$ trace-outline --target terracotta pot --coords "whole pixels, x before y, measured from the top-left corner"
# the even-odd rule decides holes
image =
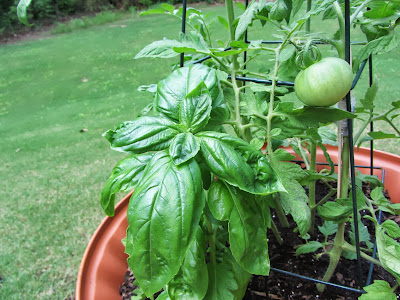
[[[125,237],[128,224],[126,218],[126,213],[131,193],[130,193],[117,204],[114,218],[106,217],[102,222],[92,237],[84,254],[79,270],[76,288],[76,300],[120,300],[119,287],[123,280],[127,267],[127,256],[124,252],[124,247],[120,241]],[[400,203],[400,156],[380,151],[374,151],[374,165],[385,168],[385,187],[389,192],[392,202]],[[369,149],[361,148],[355,152],[355,164],[369,166],[370,153]],[[336,147],[329,146],[327,147],[333,161],[337,162],[338,156]],[[325,158],[322,151],[318,149],[317,160],[321,162],[325,162]],[[382,177],[382,170],[376,170],[375,174],[380,178]],[[364,174],[369,174],[369,169],[360,169]]]
[[[115,217],[105,217],[92,237],[83,256],[78,274],[76,289],[76,300],[103,300],[121,299],[119,292],[119,285],[123,282],[123,278],[127,269],[127,260],[128,256],[124,253],[125,249],[121,241],[126,235],[126,229],[128,225],[126,214],[130,197],[132,193],[130,193],[121,200],[115,207]]]

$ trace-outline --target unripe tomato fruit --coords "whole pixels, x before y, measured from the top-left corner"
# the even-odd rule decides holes
[[[327,57],[318,62],[315,63],[298,74],[295,80],[295,91],[298,98],[305,104],[311,106],[329,106],[333,105],[342,99],[350,90],[352,84],[353,78],[352,70],[349,64],[343,59],[332,57]]]

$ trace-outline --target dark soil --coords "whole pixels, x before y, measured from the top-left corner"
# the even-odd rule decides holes
[[[297,234],[293,232],[294,224],[292,220],[291,228],[278,228],[284,241],[284,245],[279,245],[271,230],[268,232],[271,267],[278,270],[271,270],[269,277],[253,275],[244,298],[244,300],[280,299],[284,300],[294,299],[348,300],[357,299],[360,295],[360,293],[337,287],[327,286],[323,293],[319,293],[316,288],[316,284],[312,281],[281,273],[280,270],[312,278],[321,280],[329,263],[329,258],[325,255],[317,258],[318,253],[307,254],[296,256],[295,254],[297,246],[304,244],[304,241]],[[342,258],[330,283],[357,289],[357,265],[356,260],[350,260]],[[131,299],[137,287],[133,285],[134,277],[131,271],[128,269],[123,283],[120,287],[120,293],[123,300]],[[397,283],[389,273],[379,266],[374,266],[374,271],[372,277],[371,284],[375,280],[386,280],[393,286]],[[361,260],[362,272],[362,278],[361,282],[365,285],[368,275],[370,264],[366,260]],[[316,229],[316,235],[310,239],[324,241],[324,236]],[[317,186],[317,194],[323,195],[326,194],[324,185]],[[400,216],[390,216],[390,218],[400,224]],[[365,189],[366,194],[370,193],[367,185]],[[371,235],[371,241],[375,237]],[[374,230],[369,230],[371,234]],[[322,224],[315,224],[318,226]]]

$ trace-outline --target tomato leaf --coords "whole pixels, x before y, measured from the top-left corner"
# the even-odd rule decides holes
[[[180,123],[186,126],[190,131],[194,133],[200,130],[206,126],[210,117],[211,110],[212,106],[212,100],[207,88],[204,82],[202,82],[183,99],[180,106],[180,110],[179,119]]]
[[[369,11],[364,12],[363,16],[368,18],[375,19],[381,19],[396,14],[400,8],[400,2],[396,0],[385,0],[387,1],[379,0],[375,0],[368,4]]]
[[[359,300],[375,300],[380,299],[391,300],[395,300],[397,299],[395,294],[393,290],[390,286],[388,282],[381,280],[374,280],[374,283],[367,286],[363,288],[367,293],[366,294],[362,294],[358,299]]]
[[[262,0],[258,2],[254,1],[251,2],[244,12],[239,18],[238,24],[235,31],[235,38],[236,40],[240,40],[240,38],[244,33],[252,22],[256,14],[264,8],[267,2]]]
[[[354,118],[355,115],[346,111],[340,109],[329,107],[316,107],[306,106],[286,113],[286,118],[283,120],[277,117],[272,120],[273,124],[273,128],[281,128],[282,130],[280,135],[275,138],[282,139],[289,138],[303,133],[306,129],[311,128],[316,128],[320,126],[320,124],[325,124],[337,121],[348,118]]]
[[[380,225],[376,225],[376,231],[375,229],[377,247],[379,259],[385,269],[395,277],[398,283],[400,283],[400,244],[395,240],[388,236],[385,232],[385,227]]]
[[[208,289],[208,273],[205,256],[206,243],[203,231],[199,228],[197,231],[196,237],[187,250],[185,258],[180,270],[177,274],[167,286],[167,291],[170,298],[173,299],[202,300],[206,294]]]
[[[357,71],[361,63],[371,55],[374,55],[383,52],[389,52],[398,46],[399,43],[397,35],[393,29],[386,35],[378,38],[369,42],[360,49],[356,56],[353,67],[353,71]]]
[[[20,21],[24,24],[28,26],[32,26],[33,25],[29,23],[27,19],[27,9],[31,3],[31,0],[20,0],[17,7],[17,14]]]
[[[328,221],[332,221],[336,223],[339,223],[347,219],[352,213],[352,206],[342,205],[337,202],[334,202],[330,201],[317,208],[318,212],[318,213],[323,219]]]
[[[144,153],[142,152],[164,150],[171,144],[173,138],[180,132],[176,124],[164,118],[144,116],[132,121],[123,122],[114,130],[109,130],[102,135],[110,142],[112,149],[123,152]]]
[[[170,58],[175,57],[179,55],[179,52],[175,52],[174,48],[186,47],[182,43],[176,40],[163,39],[163,40],[153,42],[145,47],[140,52],[136,54],[135,59],[144,58]],[[187,52],[193,52],[196,50],[194,49],[189,49],[188,47]]]
[[[323,246],[320,242],[316,241],[311,241],[308,243],[303,245],[296,249],[296,256],[303,254],[310,253],[317,251],[318,249],[323,247]]]
[[[195,160],[191,160],[184,164],[176,166],[166,152],[162,151],[155,154],[146,168],[142,178],[132,195],[128,209],[128,217],[129,227],[127,233],[126,251],[129,255],[128,262],[137,280],[147,296],[151,295],[162,289],[178,272],[186,255],[187,249],[194,239],[199,226],[200,219],[205,203],[201,180],[201,173],[198,165]]]
[[[226,299],[241,300],[245,294],[248,283],[251,277],[251,274],[242,269],[233,257],[228,248],[225,248],[218,251],[216,262],[211,262],[207,264],[209,277],[209,285],[207,293],[204,300]]]
[[[190,32],[189,34],[180,34],[180,41],[167,39],[165,38],[161,40],[153,42],[145,47],[138,53],[136,54],[135,59],[144,58],[171,58],[176,56],[184,52],[194,52],[204,54],[209,54],[210,52],[207,44],[204,40],[202,36],[195,32]]]
[[[319,231],[324,235],[327,237],[332,234],[336,233],[338,226],[338,225],[331,221],[325,221],[322,226],[318,226]]]
[[[179,122],[180,106],[183,99],[204,81],[212,101],[211,120],[208,122],[223,123],[229,116],[229,112],[225,102],[216,71],[204,65],[199,64],[197,65],[192,65],[178,69],[172,73],[165,79],[158,83],[157,88],[157,92],[154,104],[155,110],[172,120]]]
[[[201,153],[205,162],[211,171],[218,177],[224,180],[230,184],[238,187],[242,190],[254,194],[265,195],[281,191],[285,191],[275,171],[269,167],[267,162],[264,170],[262,170],[265,176],[261,179],[255,174],[251,165],[247,163],[247,159],[243,155],[253,156],[255,163],[262,157],[261,152],[257,151],[239,138],[235,138],[227,134],[208,132],[202,132],[195,135],[199,138]]]
[[[116,164],[107,182],[103,188],[101,192],[101,197],[100,201],[101,205],[105,212],[109,216],[113,216],[114,212],[115,194],[119,191],[130,191],[136,186],[143,176],[143,172],[148,162],[149,162],[153,155],[152,153],[146,153],[144,154],[132,155],[125,158]]]
[[[400,229],[398,224],[392,220],[388,219],[384,221],[381,226],[383,227],[388,235],[393,238],[400,238]]]

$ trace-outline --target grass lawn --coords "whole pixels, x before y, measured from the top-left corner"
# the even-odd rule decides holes
[[[121,121],[132,119],[151,101],[150,94],[137,92],[137,87],[144,84],[156,83],[168,74],[174,60],[133,59],[134,55],[146,45],[163,37],[176,38],[180,25],[180,20],[165,16],[148,16],[141,18],[136,17],[55,36],[44,35],[41,39],[20,42],[0,47],[0,172],[2,179],[0,183],[0,231],[2,237],[0,251],[0,299],[62,299],[73,295],[80,260],[91,235],[104,216],[99,205],[99,193],[113,166],[123,155],[109,150],[107,141],[100,135]],[[378,110],[383,110],[389,101],[399,100],[400,86],[395,78],[400,65],[398,58],[400,53],[399,48],[388,55],[375,58],[375,68],[380,74],[380,88]],[[400,154],[399,141],[377,143],[378,149]],[[355,95],[360,96],[367,83],[364,77]],[[218,6],[205,9],[223,13],[225,8]]]

